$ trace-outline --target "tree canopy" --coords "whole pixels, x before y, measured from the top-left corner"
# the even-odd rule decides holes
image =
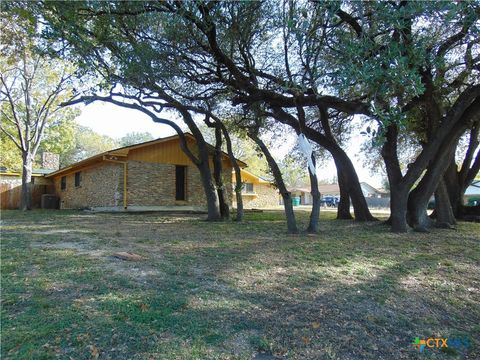
[[[27,6],[45,22],[43,33],[59,56],[71,58],[88,73],[101,76],[98,87],[82,97],[82,101],[102,100],[142,111],[157,121],[175,126],[159,116],[163,110],[173,109],[179,114],[202,146],[204,139],[191,114],[205,115],[205,123],[216,130],[217,144],[227,129],[223,119],[225,114],[234,119],[233,128],[246,133],[262,151],[278,183],[284,183],[281,172],[261,136],[266,129],[273,129],[279,123],[288,126],[292,134],[303,135],[333,155],[342,196],[338,216],[348,218],[351,198],[356,220],[372,220],[353,165],[343,147],[352,129],[352,116],[360,117],[374,146],[382,156],[392,193],[391,221],[394,231],[407,231],[407,223],[417,229],[427,227],[426,205],[431,194],[442,187],[442,177],[449,165],[460,138],[477,126],[480,106],[479,62],[479,6],[477,2],[421,2],[415,1],[361,2],[348,1],[326,2],[271,1],[258,2],[149,2],[45,2]],[[408,166],[402,166],[399,157],[405,144],[413,144],[415,151]],[[310,173],[312,193],[315,193],[316,174]],[[194,163],[201,164],[203,160],[192,158]],[[288,197],[287,190],[281,190],[282,196]]]

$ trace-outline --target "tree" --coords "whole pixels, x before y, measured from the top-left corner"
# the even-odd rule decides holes
[[[106,151],[111,150],[120,146],[114,139],[108,136],[99,134],[87,127],[75,124],[74,123],[72,146],[65,150],[58,152],[60,156],[60,163],[61,167],[65,167],[82,160]]]
[[[183,19],[186,24],[183,30],[191,40],[182,51],[191,53],[189,59],[201,68],[202,81],[217,82],[230,89],[233,93],[230,98],[234,105],[251,106],[258,102],[265,104],[267,115],[291,127],[298,134],[304,133],[308,138],[322,146],[327,147],[336,160],[339,171],[343,173],[341,187],[346,190],[343,203],[352,198],[357,220],[372,220],[354,168],[350,160],[333,136],[326,136],[322,129],[310,126],[322,122],[330,129],[328,109],[352,112],[358,109],[365,109],[364,105],[357,102],[348,103],[331,96],[318,96],[318,83],[306,81],[312,72],[301,55],[291,59],[292,51],[289,44],[306,29],[300,29],[294,34],[286,30],[294,21],[277,2],[251,3],[201,3],[166,3],[163,10]],[[317,108],[318,117],[307,122],[305,106]],[[193,71],[190,75],[191,81],[198,81],[198,77]],[[310,43],[317,43],[316,39],[312,39]],[[198,59],[209,59],[202,63]],[[348,203],[346,207],[350,217]],[[278,35],[283,33],[283,39]],[[295,117],[291,112],[297,112]]]
[[[149,8],[157,6],[152,3],[111,3],[65,2],[59,3],[49,2],[40,4],[31,4],[30,9],[44,19],[46,24],[44,33],[54,44],[52,51],[59,43],[68,47],[68,52],[81,68],[87,72],[98,77],[100,81],[100,91],[88,94],[66,104],[70,105],[80,102],[106,101],[116,105],[138,110],[150,116],[153,121],[171,126],[179,136],[181,146],[186,155],[199,170],[207,201],[208,220],[218,220],[222,217],[220,209],[225,207],[220,204],[215,182],[210,169],[210,150],[193,117],[197,113],[213,119],[212,110],[215,104],[209,104],[211,98],[197,93],[190,82],[179,76],[179,70],[182,65],[164,61],[167,55],[164,48],[155,41],[146,41],[145,35],[157,26],[159,20],[167,21],[163,14],[150,13]],[[175,111],[184,122],[197,141],[193,150],[188,146],[181,128],[174,122],[161,116],[163,110]],[[130,16],[130,11],[138,12],[138,16]],[[172,57],[179,59],[181,55],[177,53]],[[237,161],[231,157],[232,164]],[[159,42],[164,33],[160,34]]]
[[[131,132],[122,137],[118,140],[118,144],[123,147],[123,146],[127,146],[135,144],[137,144],[149,141],[154,140],[153,136],[148,132]]]
[[[480,168],[480,123],[475,123],[469,131],[468,142],[466,146],[465,152],[458,167],[455,157],[453,157],[444,175],[444,179],[446,195],[451,206],[453,216],[458,219],[462,219],[465,214],[466,210],[463,204],[463,197],[467,188],[475,178],[479,172]],[[439,199],[436,193],[436,205]],[[443,203],[448,200],[442,199]]]
[[[64,61],[50,59],[36,52],[35,47],[40,46],[35,41],[35,24],[28,23],[12,13],[8,13],[1,11],[2,17],[0,25],[3,31],[0,67],[0,109],[2,120],[0,129],[3,133],[21,152],[22,164],[22,177],[21,210],[31,209],[31,185],[32,167],[35,156],[44,138],[45,133],[51,128],[58,126],[72,115],[72,111],[61,109],[58,104],[72,96],[72,67]]]
[[[479,6],[474,2],[449,3],[445,2],[340,2],[331,7],[327,4],[323,9],[335,13],[341,25],[333,28],[335,33],[328,38],[331,51],[324,59],[332,74],[329,85],[337,89],[339,96],[354,96],[368,102],[372,105],[356,113],[362,113],[377,121],[378,127],[376,131],[389,180],[391,192],[391,221],[393,231],[406,232],[409,225],[422,232],[431,223],[426,215],[426,207],[430,197],[436,189],[454,153],[459,137],[478,120],[480,103],[478,77],[480,56],[474,50],[479,44],[478,29]],[[412,134],[420,149],[414,160],[402,171],[399,155],[400,140],[406,131]]]
[[[303,187],[308,185],[309,181],[308,176],[308,172],[306,169],[306,162],[304,158],[301,158],[301,154],[290,153],[283,159],[279,162],[279,166],[288,187],[295,188]]]

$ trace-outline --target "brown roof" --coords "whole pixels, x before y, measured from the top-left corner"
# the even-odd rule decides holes
[[[340,194],[340,192],[338,184],[329,184],[323,185],[319,184],[318,187],[319,187],[319,191],[321,195],[336,195]],[[289,192],[303,192],[310,193],[312,188],[308,187],[293,187],[288,189]]]
[[[176,134],[168,137],[160,138],[142,143],[127,146],[110,150],[93,156],[53,172],[46,175],[48,177],[56,176],[60,174],[86,164],[102,161],[104,156],[109,155],[122,155],[123,152],[130,150],[148,146],[167,141],[178,137],[178,134]],[[194,136],[189,132],[184,133],[185,137],[195,140]],[[237,160],[240,167],[245,167],[248,165],[246,163],[238,159]],[[208,147],[212,150],[214,150],[214,148],[211,144],[207,143]],[[223,155],[228,158],[230,158],[228,154],[222,151]]]
[[[335,195],[340,194],[339,184],[327,184],[325,185],[319,185],[319,192],[323,195]]]

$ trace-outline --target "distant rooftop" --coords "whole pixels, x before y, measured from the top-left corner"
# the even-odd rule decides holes
[[[38,174],[45,175],[53,172],[56,170],[39,168],[35,168],[33,169],[32,170],[32,174]],[[0,167],[0,174],[21,174],[21,171],[11,170],[10,170],[5,167]]]

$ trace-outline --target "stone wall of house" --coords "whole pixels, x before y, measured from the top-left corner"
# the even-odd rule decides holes
[[[243,205],[245,209],[252,208],[265,208],[274,207],[279,205],[279,197],[277,189],[271,185],[267,184],[254,184],[254,192],[257,196],[245,195],[243,197]]]
[[[128,161],[128,206],[173,206],[177,205],[182,206],[206,206],[205,195],[199,171],[195,166],[187,166],[186,197],[186,201],[177,201],[175,198],[175,165],[171,164],[164,164],[134,161]],[[228,203],[231,204],[231,176],[224,176],[228,199]],[[224,173],[230,175],[232,168],[226,168]]]
[[[54,178],[55,193],[60,199],[60,208],[68,209],[98,207],[112,207],[123,206],[123,165],[115,163],[105,162],[97,166],[81,170],[81,177],[80,186],[75,187],[75,173],[66,174],[66,189],[61,191],[61,176]]]
[[[128,191],[128,206],[189,206],[206,207],[206,201],[199,171],[195,166],[187,166],[187,189],[185,201],[175,201],[175,165],[133,161],[128,161],[127,187]],[[97,166],[81,170],[81,183],[79,187],[75,187],[75,173],[66,175],[66,189],[61,191],[61,176],[54,179],[55,192],[60,199],[60,207],[66,209],[98,207],[123,207],[123,164],[105,162]],[[225,176],[225,184],[227,191],[227,201],[231,205],[232,193],[230,176]],[[232,168],[227,168],[224,173],[230,175]]]

